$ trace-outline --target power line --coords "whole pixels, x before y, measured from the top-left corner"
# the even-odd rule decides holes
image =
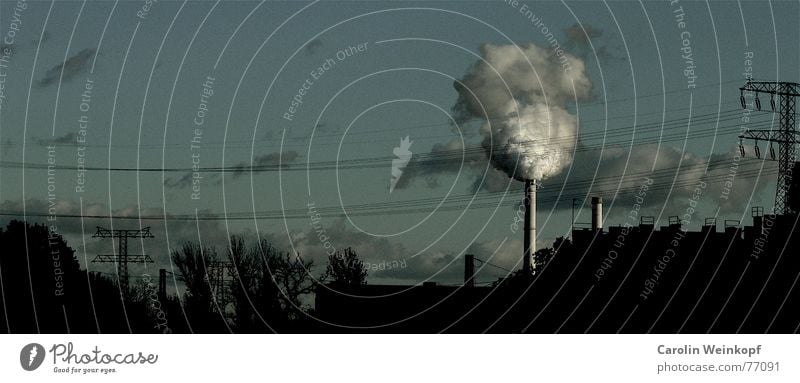
[[[508,269],[495,264],[478,258],[475,258],[475,260],[482,263],[510,273],[513,273],[514,271]]]
[[[271,210],[256,212],[239,212],[224,214],[174,214],[158,216],[118,216],[112,218],[123,220],[151,220],[184,221],[248,220],[257,219],[290,219],[309,218],[308,209],[287,209],[285,210]],[[358,216],[391,215],[421,213],[431,213],[434,203],[438,204],[442,200],[423,199],[419,200],[409,200],[392,203],[375,203],[354,205],[345,207],[348,216]],[[467,208],[474,209],[495,208],[499,206],[516,206],[520,201],[516,198],[509,198],[503,201],[498,201],[492,198],[502,194],[509,196],[504,192],[495,192],[482,195],[465,195],[456,197],[449,203],[442,203],[438,211],[457,211]],[[583,197],[587,191],[567,186],[562,193],[541,194],[537,201],[541,203],[567,201],[574,197]],[[650,186],[649,192],[696,186],[697,179],[687,179],[659,186]],[[637,191],[641,186],[637,184],[625,187],[610,187],[606,189],[593,189],[591,193],[620,195]],[[777,173],[775,169],[767,170],[756,169],[740,171],[736,174],[736,179],[744,179],[767,176]],[[314,213],[326,217],[341,217],[346,216],[341,207],[323,207],[315,209]],[[64,214],[56,216],[64,218],[110,219],[110,216],[92,215]],[[729,175],[724,173],[703,178],[704,182],[711,183],[728,180]],[[17,217],[24,216],[21,212],[5,212],[0,215]],[[27,217],[47,217],[52,215],[43,213],[27,213]]]
[[[376,168],[385,167],[394,157],[384,156],[334,161],[322,161],[307,163],[292,163],[261,165],[241,165],[217,167],[189,168],[142,168],[120,167],[82,167],[81,170],[95,171],[140,172],[179,172],[226,173],[262,172],[323,170]],[[700,138],[709,137],[722,133],[727,133],[741,128],[741,125],[727,125],[704,129],[697,129],[693,132],[673,132],[669,134],[637,141],[630,139],[618,141],[610,141],[601,147],[579,147],[574,149],[575,152],[596,151],[606,148],[619,145],[641,145],[682,140],[689,138]],[[413,166],[427,165],[426,162],[434,161],[438,162],[447,160],[458,161],[469,156],[484,156],[487,149],[481,146],[459,150],[450,150],[419,154],[408,166]],[[77,166],[52,165],[6,161],[0,161],[0,167],[7,168],[78,170]],[[496,145],[489,148],[493,151],[501,152],[503,145]],[[749,127],[762,127],[769,122],[752,123]],[[536,145],[535,141],[521,142],[522,145]],[[493,158],[504,158],[498,154],[493,154]],[[549,144],[557,143],[557,140],[549,140]],[[721,121],[731,120],[730,117]]]
[[[656,115],[661,115],[690,109],[696,111],[701,108],[710,107],[720,107],[724,105],[738,105],[739,102],[728,102],[693,105],[692,107],[678,108],[660,111],[623,115],[593,119],[580,119],[581,123],[592,122],[601,122],[619,119],[623,119],[638,118],[643,116]],[[203,142],[204,147],[227,145],[227,147],[236,147],[230,144],[245,144],[239,147],[249,147],[255,143],[274,142],[274,140],[266,139],[261,139],[257,140],[227,140],[225,143],[221,142]],[[187,147],[188,145],[184,143],[170,143],[172,144],[160,145],[161,144],[114,145],[114,148],[146,148],[161,149],[166,146],[179,147]],[[631,100],[635,98],[630,98],[616,99],[606,101],[602,100],[586,103],[578,103],[578,109],[593,106],[601,106]],[[398,130],[395,128],[385,128],[381,129],[375,129],[365,132],[354,132],[348,133],[348,136],[354,136],[365,135]],[[452,123],[437,123],[433,124],[419,124],[406,127],[405,129],[420,129],[444,126],[450,126]],[[340,134],[315,134],[313,139],[330,138],[340,138]],[[91,144],[86,144],[80,145],[71,142],[69,146],[95,147],[102,148],[109,148],[109,145]],[[662,94],[649,94],[650,95],[638,96],[636,98],[644,98],[658,96]],[[487,121],[498,121],[506,120],[506,118],[493,118]],[[664,94],[669,94],[679,92],[683,90],[676,90],[663,93]],[[352,143],[359,143],[376,142],[373,140],[368,141],[354,142]],[[336,142],[331,145],[338,145],[338,142]],[[723,82],[730,83],[737,81]],[[20,146],[15,144],[12,146]]]

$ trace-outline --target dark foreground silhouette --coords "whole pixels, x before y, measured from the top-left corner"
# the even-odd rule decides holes
[[[58,235],[51,234],[45,226],[13,221],[0,233],[0,280],[1,292],[0,331],[12,333],[135,333],[390,332],[609,333],[706,333],[795,333],[800,325],[798,277],[800,273],[795,215],[771,216],[755,211],[752,226],[732,226],[720,231],[711,220],[699,231],[683,231],[678,223],[657,228],[643,216],[639,226],[573,231],[572,240],[558,239],[552,249],[538,250],[532,275],[516,273],[487,286],[474,287],[468,276],[465,285],[446,286],[429,283],[413,286],[367,285],[367,271],[355,252],[348,249],[330,256],[324,275],[308,275],[312,264],[275,248],[265,241],[249,245],[235,236],[224,255],[218,255],[215,250],[188,243],[171,255],[178,272],[174,277],[154,272],[130,278],[130,291],[122,293],[114,276],[80,270],[74,250]],[[177,293],[166,294],[164,283],[177,286]]]

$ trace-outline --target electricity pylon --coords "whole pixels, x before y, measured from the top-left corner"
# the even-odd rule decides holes
[[[150,231],[149,227],[133,230],[110,230],[97,226],[97,232],[92,236],[95,238],[118,238],[118,253],[113,255],[98,255],[91,261],[94,263],[116,263],[119,281],[119,286],[122,292],[123,296],[127,298],[129,292],[128,287],[128,263],[153,263],[153,260],[147,255],[136,255],[128,254],[127,247],[127,242],[128,238],[154,238]]]
[[[236,272],[232,263],[231,262],[213,261],[208,266],[207,274],[209,282],[209,286],[219,308],[224,311],[233,285],[234,277]]]
[[[764,141],[769,143],[770,160],[776,160],[773,143],[778,144],[778,171],[774,213],[780,215],[787,215],[796,213],[791,208],[787,201],[792,179],[792,170],[795,160],[795,145],[798,141],[795,123],[795,97],[800,96],[800,84],[788,82],[766,81],[747,81],[746,85],[740,88],[740,98],[742,107],[746,108],[744,92],[751,92],[755,93],[754,103],[757,110],[761,110],[761,103],[758,95],[762,93],[770,95],[770,105],[774,112],[776,108],[775,96],[779,96],[780,127],[776,130],[747,130],[740,135],[740,150],[743,157],[745,153],[742,139],[755,140],[755,151],[756,157],[761,158],[758,141]]]

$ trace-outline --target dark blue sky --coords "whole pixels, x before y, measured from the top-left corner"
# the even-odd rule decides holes
[[[146,1],[4,1],[0,6],[0,28],[8,55],[0,117],[0,200],[5,215],[24,211],[45,222],[49,192],[59,230],[87,257],[109,246],[80,234],[99,225],[121,228],[140,225],[139,220],[74,218],[69,215],[146,217],[140,224],[154,226],[158,240],[137,245],[167,266],[167,253],[182,241],[202,239],[223,249],[228,232],[267,236],[283,247],[322,261],[327,237],[336,248],[355,246],[369,263],[410,259],[405,269],[372,273],[374,280],[459,279],[461,256],[467,250],[513,269],[519,260],[521,234],[511,230],[522,186],[491,167],[478,147],[480,121],[454,126],[450,116],[459,94],[453,86],[480,58],[482,45],[534,44],[552,49],[551,33],[559,48],[581,60],[592,86],[590,99],[566,106],[578,118],[577,151],[568,170],[543,181],[539,210],[540,246],[569,231],[571,198],[604,196],[608,225],[624,223],[634,203],[630,193],[650,174],[658,187],[646,199],[643,212],[660,218],[681,214],[695,182],[705,179],[711,184],[690,227],[713,215],[749,222],[750,206],[772,206],[774,164],[743,158],[730,198],[721,198],[724,179],[738,150],[736,136],[742,126],[738,89],[750,69],[756,79],[797,81],[800,33],[798,4],[786,2],[549,2],[469,1],[447,2],[352,2],[158,1],[145,13]],[[408,135],[415,158],[431,159],[417,171],[408,170],[400,188],[388,193],[393,149]],[[753,112],[748,128],[766,128],[778,122],[771,113]],[[310,217],[317,212],[333,212],[321,218],[322,231],[312,229]],[[270,167],[270,171],[252,173],[234,167],[252,164]],[[203,172],[193,179],[192,166],[231,170]],[[81,173],[73,169],[83,160],[91,170]],[[444,148],[456,154],[455,162],[441,156]],[[84,192],[75,192],[79,175],[85,180]],[[58,166],[48,181],[48,160]],[[576,221],[589,221],[588,210],[583,209]],[[150,219],[167,215],[187,218],[182,220]],[[194,213],[212,220],[193,221]],[[458,152],[466,146],[463,166]],[[500,275],[487,270],[486,279]]]

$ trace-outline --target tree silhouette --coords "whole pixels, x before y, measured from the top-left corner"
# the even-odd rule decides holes
[[[8,325],[10,332],[29,332],[66,330],[62,306],[66,304],[73,295],[73,289],[79,285],[80,271],[72,249],[67,246],[62,237],[44,225],[29,225],[19,221],[11,221],[4,231],[0,231],[0,241],[3,250],[0,256],[0,281],[3,286],[3,325]]]
[[[533,263],[534,267],[534,272],[535,274],[538,270],[542,270],[550,261],[553,257],[556,251],[552,248],[541,248],[535,252],[534,257]]]
[[[242,237],[232,236],[228,257],[233,265],[237,279],[234,283],[231,292],[234,305],[234,324],[238,332],[253,332],[270,331],[282,313],[281,306],[276,298],[279,294],[276,285],[270,280],[265,281],[269,274],[260,262],[261,258],[257,252],[247,248]],[[270,253],[273,249],[269,247],[265,252]]]
[[[173,251],[172,260],[180,272],[179,279],[185,286],[184,300],[183,305],[193,332],[208,332],[219,331],[224,328],[223,315],[217,308],[214,301],[208,277],[208,267],[217,260],[216,249],[209,247],[203,248],[199,245],[187,241],[180,250]]]
[[[228,254],[229,259],[234,267],[236,278],[232,290],[235,317],[233,321],[238,332],[252,332],[275,331],[282,329],[289,329],[291,322],[301,318],[301,311],[304,307],[303,297],[313,292],[314,283],[310,271],[313,266],[313,261],[304,261],[301,257],[279,251],[266,240],[261,240],[248,248],[241,237],[233,236]]]
[[[338,287],[349,288],[360,286],[366,284],[366,279],[368,272],[363,262],[359,258],[357,254],[353,249],[349,247],[343,250],[338,251],[333,254],[329,255],[327,268],[325,274],[327,278],[331,279],[331,283]]]
[[[38,224],[33,225],[12,219],[4,229],[0,229],[0,301],[0,332],[23,333],[88,333],[101,332],[108,333],[149,332],[145,312],[129,302],[125,307],[117,282],[97,272],[88,272],[81,269],[74,251],[57,231],[57,228]]]

